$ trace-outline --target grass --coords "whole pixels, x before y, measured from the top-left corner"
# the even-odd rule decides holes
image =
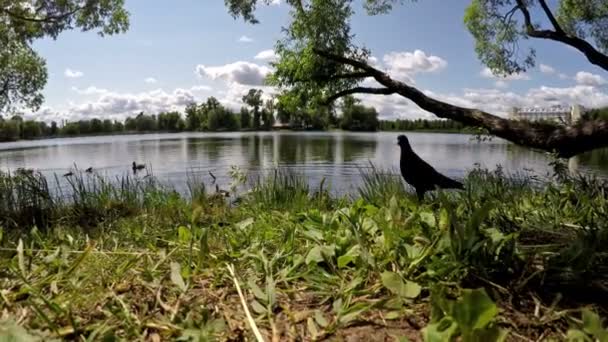
[[[542,179],[506,176],[502,171],[474,170],[465,177],[465,191],[431,193],[421,204],[396,176],[382,170],[363,171],[359,197],[334,197],[326,184],[307,184],[301,175],[279,170],[252,182],[249,192],[240,191],[246,178],[233,169],[234,183],[228,199],[191,177],[188,197],[156,183],[153,177],[109,179],[77,173],[61,191],[53,190],[40,174],[0,175],[0,254],[0,335],[25,341],[74,340],[82,341],[237,340],[393,340],[460,341],[537,340],[605,341],[608,333],[601,320],[608,310],[608,200],[606,184],[596,179],[561,177]]]

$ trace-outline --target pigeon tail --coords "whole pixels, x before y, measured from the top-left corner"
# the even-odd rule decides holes
[[[438,180],[437,184],[440,188],[449,189],[464,189],[464,185],[462,183],[442,175],[444,177],[442,177]]]

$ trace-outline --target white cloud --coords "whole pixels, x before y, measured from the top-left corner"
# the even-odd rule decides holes
[[[245,35],[241,36],[238,40],[239,42],[246,43],[250,43],[254,41],[253,39]]]
[[[205,85],[196,85],[198,86],[194,86],[190,89],[193,91],[211,91],[213,88],[211,86]]]
[[[273,49],[267,49],[269,50],[264,50],[259,52],[254,58],[254,59],[263,60],[273,61],[277,60],[278,56]]]
[[[94,86],[89,86],[88,88],[82,89],[75,87],[70,88],[75,92],[81,95],[95,95],[104,94],[108,92],[108,90],[102,88],[98,88]]]
[[[79,78],[84,76],[84,73],[80,71],[76,70],[73,70],[69,68],[67,68],[64,73],[65,76],[69,78]]]
[[[211,78],[213,80],[220,79],[228,82],[254,86],[263,85],[265,77],[272,71],[268,66],[262,66],[254,63],[239,61],[234,63],[228,64],[221,66],[210,67],[203,65],[198,65],[196,68],[196,72],[199,76]]]
[[[501,80],[505,81],[526,80],[530,80],[530,78],[527,74],[523,73],[517,73],[504,76],[497,75],[493,73],[491,69],[487,67],[485,67],[480,73],[481,76],[485,78],[489,78]]]
[[[568,75],[564,74],[565,73],[561,73],[557,76],[561,79],[567,79],[569,78]]]
[[[158,82],[154,77],[149,77],[145,79],[144,82],[150,84],[154,84]]]
[[[577,83],[581,85],[596,86],[600,86],[606,84],[606,81],[599,75],[581,71],[576,74],[575,79]]]
[[[539,68],[542,73],[549,74],[555,74],[556,72],[556,70],[552,67],[548,65],[544,64],[540,64]]]
[[[430,72],[437,72],[447,67],[447,62],[438,56],[428,55],[424,52],[420,50],[416,50],[413,52],[391,52],[383,56],[383,61],[391,76],[398,78],[403,78],[411,80],[412,76],[417,73]],[[374,63],[374,57],[370,57],[370,62]]]
[[[509,86],[508,82],[507,82],[503,80],[498,80],[495,82],[495,86],[498,88],[507,88]]]
[[[279,5],[281,4],[281,0],[270,0],[269,6],[270,5]]]

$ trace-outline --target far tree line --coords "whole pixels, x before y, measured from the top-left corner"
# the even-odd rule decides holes
[[[376,108],[364,106],[355,97],[345,97],[338,111],[330,107],[321,107],[314,109],[288,111],[279,103],[275,103],[270,100],[262,101],[262,91],[253,89],[242,98],[247,107],[242,107],[239,112],[235,112],[224,106],[215,97],[209,97],[205,102],[188,104],[184,113],[173,111],[150,114],[142,112],[134,116],[127,117],[124,121],[98,118],[58,123],[54,121],[50,123],[33,120],[24,120],[22,116],[15,115],[10,118],[0,117],[0,142],[35,139],[49,137],[69,137],[89,135],[129,133],[198,131],[202,132],[224,131],[271,130],[277,120],[284,125],[279,127],[294,129],[326,130],[336,128],[352,131],[417,131],[466,132],[467,126],[459,122],[451,120],[406,119],[386,120],[379,120]],[[608,119],[608,107],[589,110],[585,115],[585,120]]]
[[[355,131],[397,130],[434,129],[454,129],[458,124],[444,120],[440,123],[429,120],[418,120],[379,121],[376,109],[362,104],[355,97],[345,97],[338,108],[324,107],[288,110],[286,106],[271,100],[262,101],[262,90],[251,89],[242,99],[246,106],[235,112],[223,105],[214,97],[209,97],[205,102],[189,104],[185,109],[185,113],[174,111],[163,112],[156,114],[147,114],[143,112],[127,118],[123,121],[97,118],[84,120],[47,123],[43,121],[27,120],[17,114],[7,119],[0,117],[0,141],[26,140],[47,137],[111,134],[127,132],[161,132],[206,131],[271,130],[277,120],[286,128],[297,129],[325,130],[333,128]]]

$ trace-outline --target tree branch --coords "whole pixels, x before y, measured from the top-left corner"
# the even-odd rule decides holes
[[[374,76],[368,72],[353,72],[351,73],[339,74],[328,76],[323,75],[321,76],[313,76],[313,79],[317,80],[326,81],[336,80],[343,79],[357,79],[370,77]]]
[[[560,42],[570,46],[582,52],[587,58],[589,62],[602,68],[608,72],[608,56],[600,52],[591,44],[585,40],[577,37],[567,35],[561,28],[551,13],[545,2],[541,0],[541,6],[544,4],[543,8],[548,8],[544,11],[549,16],[550,20],[555,21],[554,26],[557,24],[556,31],[548,30],[538,30],[533,27],[530,13],[523,0],[516,0],[518,7],[523,14],[526,28],[528,35],[535,38],[546,39]]]
[[[84,6],[78,7],[73,10],[63,13],[55,15],[48,15],[44,17],[40,18],[36,18],[28,17],[15,13],[7,9],[1,10],[9,16],[19,20],[32,22],[41,23],[56,22],[62,20],[71,16],[87,7],[87,5]],[[38,13],[41,10],[37,8],[36,12]]]
[[[432,113],[441,118],[449,119],[460,122],[466,125],[485,128],[489,133],[519,145],[550,152],[555,152],[562,157],[570,157],[594,149],[608,146],[608,120],[585,121],[573,126],[565,126],[554,124],[545,124],[533,123],[502,118],[477,109],[473,109],[456,106],[427,96],[419,90],[400,81],[394,80],[387,74],[363,62],[346,57],[319,50],[314,50],[317,54],[333,61],[346,64],[366,71],[373,75],[374,79],[386,88],[367,88],[357,87],[335,94],[328,98],[329,103],[343,96],[357,93],[378,94],[398,94],[412,101],[421,108]]]
[[[380,88],[358,87],[348,89],[337,93],[329,97],[325,100],[325,104],[329,104],[337,99],[348,95],[359,94],[367,94],[384,95],[388,95],[396,93],[396,90],[385,88]]]
[[[543,10],[555,29],[556,33],[563,34],[565,34],[563,30],[548,6],[545,0],[539,0],[539,2]]]

